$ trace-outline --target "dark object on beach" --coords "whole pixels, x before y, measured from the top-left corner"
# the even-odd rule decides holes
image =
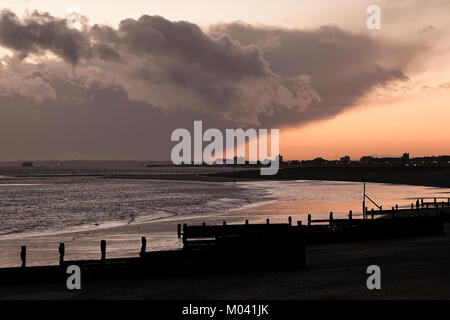
[[[27,162],[22,162],[22,167],[33,167],[33,162],[29,161],[25,161]]]
[[[23,268],[27,267],[26,266],[26,246],[21,246],[21,251],[20,255],[22,263],[21,266]]]
[[[104,262],[106,258],[106,242],[105,240],[101,240],[101,261]]]
[[[178,224],[177,227],[177,234],[178,238],[181,238],[181,224]]]
[[[60,256],[60,260],[59,265],[62,266],[64,262],[65,246],[65,244],[64,243],[60,243],[58,251],[59,251]]]
[[[141,258],[142,257],[145,255],[146,249],[147,241],[146,237],[142,237],[141,240],[142,244],[140,254]]]
[[[183,226],[183,255],[188,268],[215,270],[265,270],[300,269],[305,267],[305,243],[302,225],[294,226],[287,224],[246,224],[242,225],[204,226]]]
[[[432,216],[423,211],[421,216],[411,216],[408,210],[399,210],[385,211],[384,218],[374,219],[353,219],[350,214],[348,219],[333,219],[330,214],[330,219],[308,219],[308,224],[304,229],[306,244],[331,243],[354,241],[359,241],[423,236],[438,235],[444,234],[444,223],[450,222],[450,217],[447,206],[445,213],[442,211]],[[393,215],[394,212],[400,212],[404,214]],[[374,216],[375,212],[370,214]]]

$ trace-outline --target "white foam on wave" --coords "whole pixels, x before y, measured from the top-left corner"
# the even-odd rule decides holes
[[[4,187],[19,186],[38,186],[43,184],[33,184],[17,183],[12,183],[10,184],[0,184],[0,187]]]

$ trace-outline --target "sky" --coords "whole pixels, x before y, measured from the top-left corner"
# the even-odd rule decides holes
[[[285,159],[336,158],[349,154],[354,159],[364,155],[397,156],[407,151],[413,156],[450,154],[450,107],[450,2],[444,0],[348,1],[251,0],[229,1],[183,0],[150,1],[130,0],[123,2],[73,0],[18,1],[2,0],[0,19],[0,160],[100,160],[168,160],[173,146],[169,136],[175,128],[192,129],[194,120],[202,120],[204,128],[280,128],[280,150]],[[381,8],[381,30],[368,30],[366,8],[374,3]],[[69,29],[66,22],[71,8],[77,8],[81,11],[80,29]]]

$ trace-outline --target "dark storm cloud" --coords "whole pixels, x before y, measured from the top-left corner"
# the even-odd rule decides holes
[[[48,50],[75,66],[75,75],[88,81],[122,86],[131,100],[142,101],[170,112],[182,110],[200,111],[213,114],[241,125],[275,125],[294,124],[332,116],[353,105],[359,99],[378,86],[384,86],[394,81],[407,79],[401,69],[405,59],[403,52],[400,48],[373,40],[366,36],[352,34],[335,27],[324,27],[314,30],[291,30],[267,27],[256,27],[237,23],[214,26],[207,34],[196,25],[185,21],[173,22],[158,16],[143,16],[136,20],[124,19],[117,29],[104,25],[85,26],[82,31],[68,29],[64,20],[45,13],[34,12],[21,19],[9,11],[2,11],[0,18],[0,44],[14,51],[21,59],[31,53],[38,54]],[[382,66],[383,55],[389,54],[393,49],[401,58],[387,66]]]
[[[265,123],[285,123],[296,124],[333,116],[354,105],[356,101],[367,94],[376,87],[382,87],[396,81],[404,81],[408,79],[401,69],[418,53],[418,48],[404,48],[380,41],[376,41],[366,36],[350,33],[333,26],[326,26],[312,30],[294,30],[266,27],[256,27],[240,23],[217,25],[211,29],[211,35],[217,35],[226,34],[243,45],[253,44],[263,49],[264,55],[272,71],[286,77],[302,74],[307,74],[312,77],[314,86],[321,98],[320,102],[300,113],[279,109],[276,115],[270,118],[263,116]],[[398,60],[389,62],[389,66],[381,66],[383,59],[396,55]]]
[[[47,13],[40,13],[36,11],[20,20],[13,12],[6,10],[2,10],[0,14],[0,44],[3,46],[13,50],[21,57],[25,57],[31,53],[39,53],[43,50],[48,50],[73,64],[77,63],[81,56],[85,54],[89,47],[89,42],[81,33],[76,30],[71,30],[67,28],[65,20],[56,18]]]
[[[198,64],[204,70],[210,73],[216,73],[223,77],[238,80],[246,76],[253,77],[265,76],[270,73],[265,62],[261,56],[261,52],[258,48],[251,46],[243,47],[235,43],[226,35],[213,39],[204,33],[197,25],[183,21],[179,22],[172,22],[158,16],[142,16],[138,21],[131,19],[124,20],[120,23],[118,32],[119,36],[118,41],[128,49],[136,54],[164,55],[179,59],[185,63]]]
[[[10,11],[0,13],[0,46],[13,50],[14,56],[0,59],[0,103],[2,142],[5,152],[22,157],[29,151],[43,158],[53,158],[58,154],[81,154],[88,158],[139,158],[168,159],[170,130],[182,127],[191,128],[193,120],[204,120],[204,127],[229,128],[240,126],[275,128],[285,125],[296,125],[333,116],[355,105],[358,100],[376,88],[407,80],[403,70],[416,53],[415,49],[401,47],[344,31],[336,27],[324,27],[313,30],[291,30],[261,26],[257,27],[238,23],[218,25],[205,32],[196,25],[185,21],[173,22],[158,16],[143,16],[137,20],[127,19],[122,21],[118,28],[102,25],[84,26],[82,30],[71,30],[66,27],[66,21],[48,14],[35,12],[20,18]],[[45,56],[48,51],[62,59],[56,59]],[[24,58],[31,56],[37,61],[31,62]],[[15,140],[20,138],[23,143],[17,144]],[[16,128],[27,128],[22,133]]]
[[[11,11],[5,10],[0,11],[0,44],[5,47],[14,50],[20,58],[25,58],[31,53],[36,54],[43,53],[43,51],[48,50],[75,66],[81,58],[87,58],[98,57],[105,60],[119,60],[119,54],[106,44],[96,44],[91,42],[84,32],[67,28],[66,20],[54,17],[47,13],[40,13],[35,11],[21,19]]]
[[[95,25],[89,28],[86,24],[82,31],[66,29],[65,20],[36,12],[25,16],[22,20],[9,11],[3,11],[0,20],[0,42],[22,58],[31,53],[40,54],[48,50],[75,66],[74,75],[89,81],[122,86],[131,100],[144,101],[155,107],[170,111],[189,110],[210,113],[220,118],[230,120],[243,125],[258,125],[260,114],[271,114],[278,108],[299,111],[305,110],[314,102],[320,99],[307,74],[301,73],[286,77],[273,72],[263,56],[263,50],[251,44],[243,46],[225,34],[214,37],[204,33],[197,25],[184,21],[172,22],[158,16],[142,16],[138,20],[130,19],[123,20],[117,29],[106,26]]]

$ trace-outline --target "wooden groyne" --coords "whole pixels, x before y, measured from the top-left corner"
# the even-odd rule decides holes
[[[312,215],[308,214],[307,225],[304,227],[305,239],[306,244],[323,243],[330,243],[344,241],[356,241],[421,236],[435,235],[444,234],[444,223],[450,222],[450,198],[446,198],[446,201],[439,201],[435,198],[428,202],[423,199],[418,199],[407,208],[401,208],[397,205],[388,210],[383,209],[382,205],[378,210],[371,209],[370,211],[366,209],[366,213],[362,219],[354,219],[351,209],[348,214],[348,219],[335,219],[333,212],[330,212],[328,219],[312,219]]]
[[[62,243],[58,246],[59,256],[59,265],[51,266],[28,267],[26,262],[27,248],[22,246],[20,255],[22,263],[20,267],[0,269],[0,284],[9,284],[43,282],[57,282],[64,281],[67,277],[66,271],[68,266],[75,265],[80,268],[84,279],[93,280],[169,275],[186,274],[194,272],[222,272],[248,270],[254,271],[293,268],[303,268],[305,264],[305,245],[302,228],[298,226],[293,228],[290,224],[261,224],[229,225],[225,223],[221,226],[188,226],[178,227],[178,233],[183,242],[183,248],[179,250],[157,251],[146,252],[147,237],[142,237],[141,249],[138,257],[106,259],[107,251],[107,244],[105,240],[100,241],[100,260],[65,260],[66,245]]]
[[[248,220],[243,224],[199,225],[178,224],[178,237],[183,241],[183,248],[179,250],[159,251],[147,251],[147,238],[142,236],[142,245],[135,258],[107,258],[107,241],[101,240],[100,245],[99,260],[65,260],[66,248],[64,242],[58,246],[59,264],[54,266],[27,267],[27,248],[22,245],[20,254],[21,260],[21,267],[0,269],[0,284],[10,283],[14,284],[21,283],[63,281],[67,278],[66,270],[68,266],[73,265],[80,267],[84,279],[92,279],[123,278],[183,274],[194,272],[220,272],[250,270],[302,269],[306,265],[305,245],[310,244],[368,240],[444,234],[444,223],[450,222],[450,202],[439,202],[435,200],[431,202],[419,201],[409,209],[401,209],[397,206],[389,210],[370,211],[366,219],[355,219],[351,210],[347,219],[335,219],[331,212],[328,219],[314,219],[308,214],[307,225],[299,221],[294,224],[290,216],[287,223],[271,223],[268,218],[265,224],[250,224]]]
[[[183,225],[183,232],[178,234],[183,240],[183,254],[189,266],[194,267],[205,266],[209,268],[230,270],[235,269],[239,270],[246,269],[254,270],[288,268],[303,268],[305,264],[305,244],[304,233],[301,225],[293,226],[290,218],[288,224],[249,224],[247,220],[245,225],[227,225],[225,221],[222,226],[193,226]]]

